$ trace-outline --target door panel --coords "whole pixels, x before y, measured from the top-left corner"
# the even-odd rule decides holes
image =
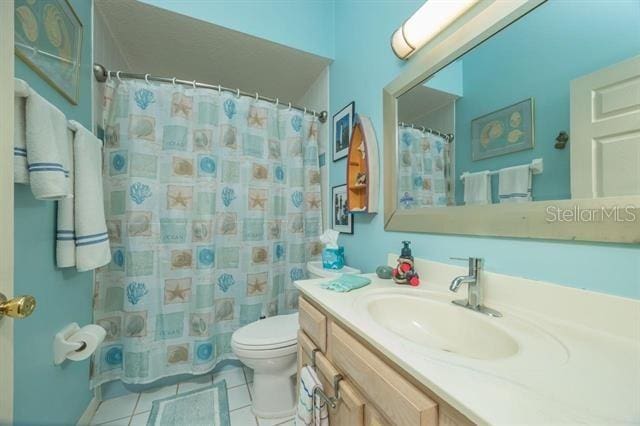
[[[634,195],[640,194],[640,56],[628,60],[572,81],[571,86],[571,180],[572,198],[589,198]]]
[[[3,94],[0,98],[0,241],[2,241],[2,252],[0,256],[0,292],[9,297],[14,296],[13,283],[13,84],[6,84],[13,81],[14,69],[13,39],[14,29],[14,3],[10,1],[0,1],[0,80]],[[0,383],[2,387],[0,394],[0,424],[11,424],[13,420],[13,320],[5,318],[0,320]]]

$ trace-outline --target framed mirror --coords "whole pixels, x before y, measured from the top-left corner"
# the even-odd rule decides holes
[[[412,57],[402,73],[384,89],[384,116],[385,230],[636,243],[640,243],[640,30],[637,25],[640,9],[634,1],[591,3],[589,7],[578,7],[571,1],[493,1],[481,1]]]

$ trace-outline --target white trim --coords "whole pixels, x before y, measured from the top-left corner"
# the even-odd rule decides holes
[[[0,291],[8,297],[13,297],[13,268],[14,264],[13,253],[14,246],[13,239],[14,190],[13,185],[13,160],[14,68],[14,1],[0,1],[0,83],[2,87],[2,95],[0,99],[0,241],[2,241],[3,251],[0,257]],[[14,369],[13,320],[8,318],[0,319],[0,383],[2,387],[0,394],[0,424],[13,424],[14,388]]]
[[[90,402],[82,415],[78,421],[76,425],[79,426],[88,426],[95,415],[99,406],[101,401],[95,395]]]

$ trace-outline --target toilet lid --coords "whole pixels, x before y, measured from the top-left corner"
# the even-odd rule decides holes
[[[280,315],[259,320],[249,324],[237,330],[233,335],[233,342],[237,345],[250,348],[261,349],[279,348],[296,344],[298,328],[298,313],[287,315]]]

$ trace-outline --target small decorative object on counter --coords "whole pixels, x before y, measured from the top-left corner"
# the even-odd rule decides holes
[[[390,267],[390,266],[382,265],[378,267],[377,266],[376,272],[377,276],[382,279],[391,279],[392,277],[393,268]]]
[[[392,270],[392,276],[394,281],[398,284],[407,284],[413,286],[417,286],[421,283],[418,274],[415,270],[414,265],[414,259],[411,252],[410,246],[410,241],[402,241],[404,246],[401,251],[401,255],[398,259],[398,266]]]

